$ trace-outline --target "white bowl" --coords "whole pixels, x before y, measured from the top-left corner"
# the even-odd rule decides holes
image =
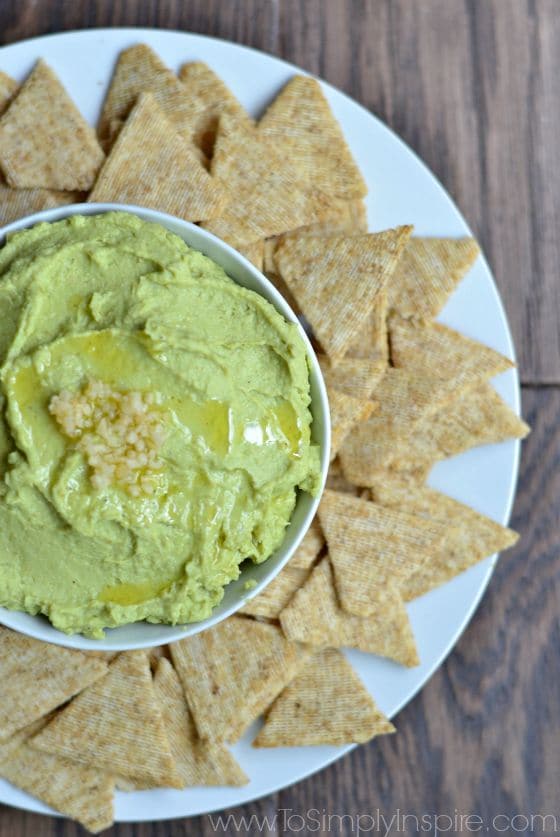
[[[89,639],[79,634],[67,635],[53,627],[46,617],[32,615],[0,607],[0,624],[41,640],[75,649],[116,651],[149,647],[176,641],[209,628],[232,614],[260,592],[278,573],[291,557],[303,538],[315,514],[320,498],[300,491],[292,517],[283,542],[279,549],[262,564],[244,567],[238,579],[227,585],[222,601],[213,611],[210,617],[203,621],[175,626],[137,622],[106,630],[106,637],[102,640]],[[324,487],[328,468],[330,451],[330,419],[327,395],[318,361],[307,336],[293,311],[275,287],[245,258],[228,245],[202,228],[164,213],[140,207],[116,204],[86,203],[54,208],[23,218],[0,229],[0,247],[4,243],[6,235],[31,227],[41,222],[54,222],[77,214],[92,215],[112,211],[122,211],[131,213],[146,221],[158,223],[177,235],[193,248],[205,254],[222,267],[229,276],[241,285],[263,295],[287,320],[297,324],[308,353],[310,364],[312,427],[312,438],[321,448],[321,493]],[[256,583],[249,592],[244,588],[248,581]]]

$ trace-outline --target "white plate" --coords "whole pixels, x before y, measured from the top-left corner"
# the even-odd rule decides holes
[[[40,56],[52,65],[87,118],[95,123],[118,51],[140,41],[150,44],[171,68],[177,69],[183,61],[204,60],[220,74],[250,112],[257,115],[298,69],[273,57],[233,44],[196,35],[156,30],[112,29],[83,31],[33,39],[0,49],[0,69],[21,80]],[[417,234],[459,236],[470,232],[464,219],[438,182],[417,157],[385,125],[352,100],[326,84],[324,89],[370,188],[368,208],[371,229],[376,230],[405,223],[414,223]],[[405,669],[391,662],[354,650],[347,655],[384,712],[392,717],[416,694],[452,648],[476,608],[492,572],[494,559],[488,559],[440,588],[413,602],[409,609],[422,663],[415,669]],[[244,803],[294,783],[343,755],[350,747],[323,747],[258,750],[250,747],[256,726],[232,749],[251,781],[245,788],[200,788],[116,794],[116,820],[121,821],[143,821],[196,815]],[[507,523],[514,497],[520,444],[513,441],[477,449],[437,465],[430,479],[431,484],[500,522]],[[513,358],[513,346],[505,314],[487,263],[481,257],[449,302],[441,318],[446,323]],[[0,802],[39,812],[51,812],[43,804],[0,781]],[[509,371],[496,380],[497,390],[516,411],[520,410],[517,372]]]

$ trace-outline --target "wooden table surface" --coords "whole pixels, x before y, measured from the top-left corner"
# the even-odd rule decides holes
[[[456,200],[482,245],[494,271],[514,333],[522,377],[524,414],[535,430],[524,447],[519,489],[512,526],[524,533],[520,545],[500,562],[483,602],[455,650],[422,691],[397,717],[398,734],[359,748],[329,768],[291,788],[235,810],[236,814],[272,816],[280,810],[304,815],[311,809],[332,814],[401,816],[388,833],[417,834],[413,820],[403,821],[404,815],[440,814],[440,833],[470,833],[450,826],[444,815],[467,814],[482,816],[491,833],[531,833],[523,817],[549,814],[545,829],[534,820],[534,832],[560,830],[560,625],[560,551],[558,545],[560,466],[560,107],[560,0],[183,0],[0,0],[0,44],[62,30],[102,26],[142,25],[185,30],[233,40],[285,58],[337,85],[387,122],[423,158]],[[70,837],[83,831],[73,824],[0,807],[0,837]],[[135,826],[121,825],[106,833],[127,837],[215,834],[208,817]],[[282,824],[282,812],[276,828],[240,827],[239,834],[305,832],[296,818]],[[330,833],[352,834],[350,819],[331,822]],[[363,818],[363,832],[384,833]],[[312,833],[329,833],[311,824]]]

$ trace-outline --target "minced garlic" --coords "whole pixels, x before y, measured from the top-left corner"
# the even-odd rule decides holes
[[[66,436],[75,442],[76,448],[83,453],[91,470],[91,483],[97,490],[113,485],[121,486],[133,497],[153,494],[155,473],[163,467],[163,461],[158,455],[166,437],[161,409],[157,408],[157,400],[155,394],[136,391],[120,391],[99,380],[90,380],[81,391],[73,393],[65,390],[52,397],[49,403],[49,410]]]

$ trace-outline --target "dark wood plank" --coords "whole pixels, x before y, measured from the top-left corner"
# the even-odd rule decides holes
[[[21,39],[54,32],[105,26],[148,26],[197,32],[236,41],[268,51],[275,51],[278,32],[278,0],[191,0],[187,4],[181,0],[121,0],[117,3],[110,0],[43,0],[18,0],[17,4],[5,3],[0,4],[0,43],[11,43]]]

